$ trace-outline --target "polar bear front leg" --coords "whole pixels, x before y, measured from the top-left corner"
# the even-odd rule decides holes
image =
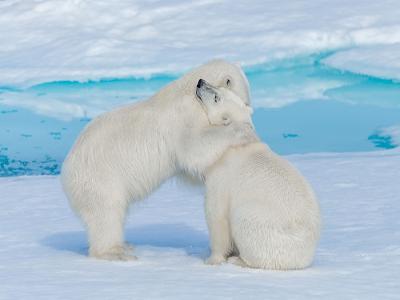
[[[213,265],[222,263],[226,261],[227,257],[232,251],[232,245],[233,245],[230,233],[229,221],[227,217],[227,206],[228,202],[227,195],[223,195],[214,190],[208,190],[205,203],[205,209],[207,222],[209,233],[211,253],[210,257],[206,259],[205,263]]]

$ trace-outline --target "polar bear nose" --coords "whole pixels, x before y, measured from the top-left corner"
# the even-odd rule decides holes
[[[197,88],[201,88],[205,83],[206,82],[202,79],[200,79],[197,84]]]

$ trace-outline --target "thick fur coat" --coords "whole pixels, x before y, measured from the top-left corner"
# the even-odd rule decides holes
[[[205,170],[212,164],[231,146],[244,144],[255,139],[250,129],[233,123],[228,126],[212,126],[205,112],[205,108],[196,95],[196,85],[202,77],[216,87],[224,87],[228,94],[235,97],[245,105],[249,105],[249,94],[248,83],[240,67],[221,60],[215,60],[197,68],[162,89],[148,100],[108,112],[92,120],[78,138],[64,162],[61,175],[62,185],[72,208],[81,218],[86,225],[89,241],[89,254],[94,257],[113,260],[126,260],[135,258],[131,253],[131,248],[124,243],[124,223],[129,204],[145,197],[167,179],[180,173],[201,177]]]
[[[293,269],[301,269],[309,266],[312,262],[320,233],[320,216],[319,207],[313,191],[303,176],[288,162],[270,150],[268,146],[259,142],[232,148],[226,152],[224,156],[206,172],[206,216],[210,235],[211,255],[206,262],[210,264],[218,264],[227,260],[240,265],[249,267],[284,270]]]
[[[287,161],[276,154],[266,145],[257,140],[245,145],[230,147],[218,161],[208,168],[204,174],[206,190],[205,213],[210,235],[211,255],[206,262],[210,264],[218,264],[228,260],[233,263],[248,267],[285,270],[292,269],[301,269],[309,266],[312,262],[320,233],[320,216],[319,205],[312,189],[304,177]],[[232,96],[226,102],[217,109],[212,105],[207,106],[206,112],[212,125],[222,125],[237,122],[243,124],[251,124],[251,109]],[[221,89],[212,90],[208,94],[217,98]],[[211,89],[204,89],[202,96],[207,92]]]

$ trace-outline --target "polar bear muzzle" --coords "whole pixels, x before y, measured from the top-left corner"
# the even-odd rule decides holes
[[[212,102],[217,103],[221,100],[216,90],[217,89],[203,79],[200,79],[197,84],[196,91],[196,96],[197,96],[199,100],[205,104],[208,102]]]

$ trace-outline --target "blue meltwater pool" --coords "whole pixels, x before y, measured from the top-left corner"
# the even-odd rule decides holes
[[[250,82],[253,105],[255,109],[253,118],[257,131],[261,138],[280,154],[323,152],[369,151],[398,147],[400,143],[400,82],[345,72],[325,66],[322,61],[331,54],[325,53],[278,61],[244,68]],[[0,88],[0,176],[42,174],[58,174],[63,160],[76,137],[83,128],[94,116],[120,105],[144,99],[180,75],[161,75],[144,78],[139,78],[107,80],[92,82],[49,82],[24,89]]]

